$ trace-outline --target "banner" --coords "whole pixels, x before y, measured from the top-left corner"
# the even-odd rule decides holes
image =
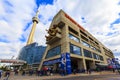
[[[66,68],[67,74],[71,74],[72,73],[71,70],[71,63],[70,54],[68,53],[66,53]]]
[[[49,65],[54,64],[60,62],[60,58],[52,60],[48,61],[46,61],[42,64],[45,65]]]
[[[70,54],[68,53],[65,53],[61,54],[61,57],[56,59],[43,62],[43,65],[49,65],[57,63],[60,63],[59,67],[63,70],[68,74],[69,74],[73,73],[71,71],[71,63]]]
[[[114,62],[118,61],[118,58],[112,58],[113,63]]]
[[[61,55],[61,66],[60,66],[62,70],[64,70],[67,74],[71,74],[71,63],[70,54],[68,53],[64,53],[62,54]]]

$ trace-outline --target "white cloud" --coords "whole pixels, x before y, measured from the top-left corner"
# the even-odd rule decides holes
[[[0,3],[1,7],[0,8],[0,26],[1,24],[0,31],[0,38],[5,37],[3,41],[6,40],[10,41],[8,42],[10,43],[0,42],[0,56],[1,54],[0,58],[9,58],[14,55],[16,58],[18,54],[20,49],[24,44],[25,46],[25,43],[20,42],[19,38],[20,38],[23,33],[24,33],[23,30],[24,29],[26,24],[30,22],[34,12],[35,7],[36,9],[36,5],[34,1],[34,0],[29,1],[25,0],[27,1],[21,0],[10,0],[12,1],[5,0],[1,0]]]
[[[37,26],[36,29],[35,35],[34,38],[35,36],[35,41],[39,43],[39,45],[47,45],[45,44],[46,42],[45,35],[47,35],[46,29],[48,29],[49,25],[49,23],[48,23],[45,25],[40,22]]]

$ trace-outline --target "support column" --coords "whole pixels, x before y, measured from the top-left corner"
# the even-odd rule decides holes
[[[64,24],[66,25],[62,28],[62,32],[61,45],[61,53],[65,53],[70,51],[69,48],[69,42],[68,33],[69,35],[68,29],[68,25]]]
[[[84,64],[82,59],[79,59],[78,62],[78,69],[84,69]]]
[[[38,70],[41,70],[43,63],[47,54],[47,51],[51,48],[49,47],[51,46],[47,45],[46,49],[42,58],[40,64],[38,68]]]
[[[83,61],[83,67],[86,71],[87,67],[86,69],[86,63],[84,58]]]
[[[53,67],[53,71],[56,71],[57,67],[57,64],[54,64]]]
[[[90,69],[95,69],[96,68],[95,63],[95,61],[91,61],[90,64]]]

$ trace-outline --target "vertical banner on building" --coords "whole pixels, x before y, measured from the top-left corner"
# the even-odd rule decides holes
[[[71,74],[71,63],[70,54],[68,53],[65,53],[61,54],[61,69],[65,71],[66,71],[67,74]]]
[[[108,65],[112,67],[113,68],[118,68],[118,63],[117,65],[118,61],[118,58],[113,58],[111,59],[107,58],[109,59],[106,61],[108,61]]]
[[[71,64],[70,53],[66,53],[66,68],[67,74],[71,74],[72,73],[71,70]]]
[[[118,60],[118,58],[112,58],[113,63],[114,62],[117,62]]]
[[[109,58],[107,59],[108,65],[112,64],[112,60]]]
[[[66,54],[61,54],[61,66],[60,66],[62,70],[64,70],[65,72],[66,68]]]

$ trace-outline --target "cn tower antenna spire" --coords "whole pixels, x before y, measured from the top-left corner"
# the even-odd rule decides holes
[[[39,11],[38,9],[35,16],[38,17],[39,13]]]
[[[31,44],[32,42],[33,44],[33,39],[35,31],[36,25],[37,23],[38,25],[39,20],[38,16],[39,14],[39,10],[37,10],[36,14],[32,19],[33,24],[32,27],[31,31],[29,35],[28,42],[27,40],[27,45]]]

